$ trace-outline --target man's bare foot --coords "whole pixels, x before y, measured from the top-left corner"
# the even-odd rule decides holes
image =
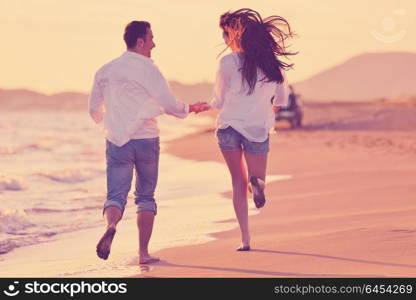
[[[101,238],[97,245],[96,250],[98,257],[104,260],[106,260],[108,257],[110,253],[111,245],[116,231],[115,227],[109,227]]]
[[[148,255],[144,256],[140,256],[139,263],[142,264],[149,264],[158,262],[161,260],[157,257],[155,257]]]

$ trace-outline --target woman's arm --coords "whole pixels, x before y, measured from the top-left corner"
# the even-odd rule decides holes
[[[213,98],[211,102],[210,101],[210,106],[213,108],[221,109],[224,103],[225,99],[225,94],[228,83],[228,75],[229,73],[227,69],[224,58],[221,58],[219,66],[216,75],[216,81],[215,79]]]
[[[273,106],[287,106],[288,104],[288,99],[289,93],[288,88],[288,84],[285,73],[284,73],[282,69],[282,74],[284,78],[284,80],[281,84],[277,83],[276,86],[275,93],[273,102]]]

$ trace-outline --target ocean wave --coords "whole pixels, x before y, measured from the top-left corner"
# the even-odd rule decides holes
[[[9,240],[0,241],[0,254],[5,254],[18,247],[23,244],[23,245],[26,243],[19,243],[15,240],[17,239],[7,239]]]
[[[12,190],[16,191],[23,190],[24,188],[17,178],[9,177],[4,175],[0,175],[0,192],[4,190]]]
[[[43,145],[40,143],[35,143],[27,145],[18,148],[17,152],[22,152],[26,150],[37,150],[50,151],[54,148],[47,146]]]
[[[25,236],[16,238],[16,237],[4,239],[5,240],[0,240],[0,254],[5,254],[11,251],[16,248],[33,245],[39,243],[46,241],[52,237],[56,235],[56,233],[54,232],[44,232],[46,233],[42,233],[29,236]]]
[[[14,232],[22,230],[29,227],[34,226],[34,224],[28,219],[27,215],[24,210],[11,209],[7,210],[0,209],[0,232]]]
[[[90,180],[99,175],[103,174],[105,172],[104,171],[93,169],[75,169],[73,170],[65,170],[57,171],[52,173],[50,172],[46,172],[38,173],[38,175],[48,178],[54,181],[61,182],[71,183],[82,182]]]
[[[86,206],[77,208],[65,209],[59,209],[41,208],[37,208],[25,209],[25,212],[29,214],[43,214],[62,213],[69,213],[86,211],[93,210],[98,210],[102,209],[102,205],[97,205],[93,206]]]
[[[10,147],[0,147],[0,155],[6,155],[17,154],[19,151]]]
[[[61,141],[57,139],[49,138],[44,138],[46,139],[41,139],[35,142],[18,146],[12,147],[9,146],[5,147],[0,147],[0,154],[7,155],[13,155],[18,154],[29,151],[51,151],[55,148],[60,145]]]
[[[46,137],[41,139],[40,139],[33,143],[20,147],[20,150],[40,150],[49,151],[53,150],[56,146],[59,146],[61,142],[59,139]]]

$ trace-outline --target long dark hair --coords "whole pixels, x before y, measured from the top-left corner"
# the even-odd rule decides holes
[[[248,84],[248,94],[252,93],[258,80],[257,75],[258,68],[262,71],[265,76],[261,81],[274,82],[282,83],[284,79],[281,69],[286,70],[292,68],[293,64],[286,63],[280,60],[278,56],[286,56],[298,54],[286,50],[285,40],[294,36],[288,22],[283,18],[279,16],[272,16],[262,19],[259,13],[253,10],[246,8],[231,12],[227,12],[221,15],[220,20],[220,25],[225,35],[236,42],[241,51],[239,55],[241,62],[241,66],[240,71],[242,75],[242,82]]]

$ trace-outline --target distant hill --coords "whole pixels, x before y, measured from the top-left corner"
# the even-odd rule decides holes
[[[330,101],[364,101],[382,99],[391,99],[403,96],[416,96],[416,53],[392,52],[390,53],[367,53],[352,58],[341,64],[317,74],[309,79],[293,84],[297,93],[299,93],[307,100]],[[24,89],[14,90],[0,90],[0,109],[47,109],[84,110],[87,106],[88,94],[73,92],[68,92],[51,95],[47,95]],[[187,103],[198,101],[209,101],[212,94],[213,85],[207,82],[189,85],[180,83],[176,81],[171,81],[170,85],[177,98]]]
[[[367,53],[352,58],[341,64],[320,73],[306,80],[294,84],[295,89],[307,99],[312,99],[328,101],[334,100],[345,101],[350,101],[371,100],[383,98],[394,98],[404,96],[412,96],[416,95],[416,54],[404,52],[392,52],[388,53]]]
[[[59,93],[52,95],[48,95],[24,89],[10,90],[4,90],[0,89],[0,109],[22,110],[47,109],[55,110],[59,109],[66,110],[77,110],[86,109],[87,105],[87,95],[82,93],[72,92]]]
[[[0,89],[0,109],[19,110],[25,110],[23,109],[34,110],[38,109],[41,110],[47,109],[54,110],[85,110],[87,107],[88,95],[83,93],[73,92],[67,92],[50,95],[48,95],[25,89],[6,90]],[[185,103],[192,103],[198,101],[207,101],[210,99],[212,92],[212,84],[208,83],[200,83],[192,85],[188,85],[173,81],[169,83],[176,97]]]

